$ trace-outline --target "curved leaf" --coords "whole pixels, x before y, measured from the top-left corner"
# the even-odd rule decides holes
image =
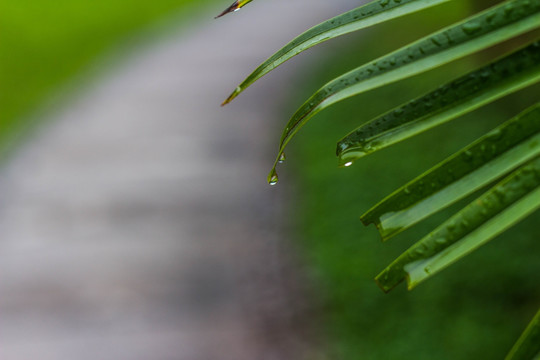
[[[365,5],[330,19],[308,30],[294,39],[273,55],[262,64],[240,84],[222,104],[225,105],[230,102],[244,90],[260,78],[286,61],[304,51],[318,44],[330,39],[365,28],[445,2],[450,0],[411,0],[391,1],[387,0],[383,1],[376,0]]]
[[[376,281],[385,292],[390,290],[406,278],[410,289],[477,248],[530,214],[540,207],[540,156],[514,172],[509,176],[441,225],[406,251],[376,277]]]
[[[397,81],[428,70],[478,51],[533,29],[540,27],[540,0],[510,0],[487,10],[464,21],[437,32],[396,51],[355,69],[339,77],[322,87],[301,106],[289,121],[282,135],[276,160],[269,177],[275,174],[275,166],[286,145],[305,123],[320,111],[333,104],[344,99],[392,82]]]
[[[383,239],[386,240],[413,225],[428,216],[470,194],[508,172],[514,168],[540,154],[540,103],[501,125],[394,192],[360,217],[364,224],[375,223]]]
[[[504,360],[529,360],[538,359],[540,356],[540,309],[536,314],[533,319],[520,337],[507,356]]]
[[[384,114],[362,125],[338,142],[337,152],[340,166],[350,165],[357,159],[451,120],[511,93],[540,81],[540,40],[530,45],[442,86],[427,94],[395,108]]]

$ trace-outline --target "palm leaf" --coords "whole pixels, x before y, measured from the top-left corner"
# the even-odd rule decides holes
[[[507,356],[504,360],[527,360],[538,359],[540,356],[540,309],[534,317],[526,329],[520,337]]]
[[[540,81],[540,42],[535,42],[528,46],[446,84],[427,94],[412,100],[387,112],[364,124],[338,142],[337,153],[341,166],[349,166],[357,159],[463,115],[504,96]]]
[[[384,291],[388,291],[406,278],[409,290],[444,268],[477,248],[533,212],[540,207],[540,157],[538,157],[515,171],[509,176],[441,225],[406,251],[376,277],[376,281]]]
[[[382,238],[386,240],[413,225],[428,216],[468,195],[496,179],[521,164],[540,154],[540,103],[503,124],[394,192],[360,217],[364,225],[374,223],[380,231]]]
[[[361,93],[411,76],[439,66],[483,49],[533,29],[540,27],[540,0],[510,0],[449,27],[421,39],[409,45],[353,70],[339,77],[322,87],[301,106],[289,121],[282,135],[276,160],[269,176],[269,180],[276,176],[275,167],[285,147],[291,139],[307,121],[320,111],[333,104],[344,99]]]
[[[293,40],[273,55],[262,64],[240,84],[222,104],[224,105],[230,102],[244,90],[260,78],[280,65],[296,55],[318,44],[345,34],[349,33],[433,6],[449,0],[413,0],[391,1],[382,1],[376,0],[365,5],[330,19],[310,29]]]

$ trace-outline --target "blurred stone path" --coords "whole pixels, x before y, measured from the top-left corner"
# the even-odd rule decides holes
[[[270,187],[265,182],[280,129],[285,122],[279,108],[295,81],[289,76],[311,57],[295,60],[262,81],[225,108],[218,106],[231,89],[254,67],[293,36],[326,17],[352,7],[357,1],[274,0],[255,2],[245,10],[213,22],[212,17],[232,1],[226,1],[194,26],[160,39],[135,52],[80,91],[68,105],[54,112],[49,120],[2,169],[0,184],[0,360],[121,360],[126,359],[233,360],[318,358],[304,332],[310,325],[300,320],[306,310],[298,284],[302,282],[297,272],[289,270],[296,264],[284,231],[284,202],[286,187]]]

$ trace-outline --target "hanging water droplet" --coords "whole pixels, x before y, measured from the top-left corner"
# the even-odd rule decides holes
[[[279,163],[284,163],[286,159],[286,157],[285,153],[281,153],[278,160]]]
[[[268,180],[267,178],[269,185],[271,185],[272,186],[277,184],[278,182],[278,178],[277,173],[274,167],[268,176]]]
[[[354,163],[351,161],[347,162],[343,165],[346,167],[348,167],[352,165]]]

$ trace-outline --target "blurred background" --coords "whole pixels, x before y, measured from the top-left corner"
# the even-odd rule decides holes
[[[289,148],[287,164],[279,166],[280,184],[270,188],[265,182],[281,130],[291,113],[317,88],[339,74],[498,1],[457,1],[317,46],[274,71],[224,109],[218,105],[247,74],[288,40],[318,22],[360,5],[358,0],[256,0],[241,11],[213,20],[230,2],[183,0],[101,0],[41,1],[5,0],[0,3],[0,286],[0,359],[177,359],[184,360],[301,359],[499,359],[507,352],[535,312],[540,298],[537,229],[540,218],[537,213],[410,293],[402,286],[385,295],[374,284],[373,277],[401,252],[466,202],[451,208],[400,235],[396,240],[382,245],[374,228],[363,228],[357,217],[391,191],[534,102],[540,86],[528,88],[445,126],[366,158],[347,170],[336,168],[335,143],[346,133],[372,117],[540,35],[536,32],[417,77],[345,101],[318,115]]]

